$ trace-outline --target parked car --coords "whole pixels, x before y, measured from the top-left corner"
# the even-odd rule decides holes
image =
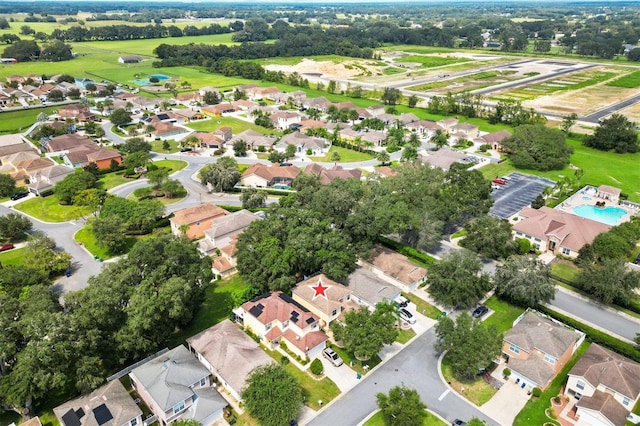
[[[332,349],[328,347],[323,350],[323,356],[331,362],[334,366],[338,367],[342,365],[343,361],[337,353]]]
[[[11,196],[11,200],[15,201],[25,197],[28,196],[28,192],[24,191],[19,191],[17,192]]]
[[[452,426],[466,426],[466,422],[463,421],[459,419],[455,419],[452,423]]]
[[[501,178],[496,178],[491,181],[494,183],[500,185],[506,185],[507,181]]]
[[[399,311],[399,317],[404,321],[410,324],[415,324],[416,320],[414,316],[408,310],[404,308],[400,308]]]
[[[0,252],[2,252],[10,250],[15,248],[14,244],[6,243],[0,246]]]
[[[638,254],[638,255],[634,261],[633,263],[637,265],[640,265],[640,254]]]
[[[480,305],[473,311],[472,316],[475,318],[480,318],[487,314],[489,310],[486,306],[482,305]]]
[[[404,308],[408,306],[409,302],[410,301],[406,298],[402,296],[398,296],[395,300],[396,303],[399,308]]]
[[[502,187],[498,185],[492,184],[491,187],[492,190],[498,190],[502,189]]]

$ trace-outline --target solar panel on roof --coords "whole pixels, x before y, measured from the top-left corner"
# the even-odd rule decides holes
[[[262,305],[258,305],[253,307],[249,310],[249,312],[250,314],[257,318],[258,317],[261,315],[262,311]]]
[[[93,412],[97,422],[100,425],[102,425],[113,419],[113,416],[105,404],[103,404],[93,409]]]
[[[81,426],[80,420],[74,411],[75,410],[69,409],[62,417],[63,424],[66,426]]]
[[[78,418],[81,419],[85,414],[84,410],[82,408],[78,408],[75,412]]]
[[[308,318],[307,318],[306,322],[307,324],[311,324],[311,323],[315,322],[314,318],[310,317]]]

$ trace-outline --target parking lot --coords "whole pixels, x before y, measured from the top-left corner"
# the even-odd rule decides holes
[[[498,189],[494,189],[491,194],[494,204],[490,210],[489,214],[500,218],[507,219],[524,207],[529,205],[538,195],[542,193],[545,187],[551,187],[555,186],[555,182],[545,178],[517,173],[512,173],[507,176],[508,179],[505,185],[492,185]]]

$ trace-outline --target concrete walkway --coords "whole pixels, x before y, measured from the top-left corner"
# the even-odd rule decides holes
[[[530,397],[527,393],[530,389],[526,388],[523,389],[512,380],[507,380],[491,399],[480,407],[480,410],[490,417],[498,421],[502,425],[512,425],[515,418],[525,405]],[[499,367],[497,370],[503,368]]]

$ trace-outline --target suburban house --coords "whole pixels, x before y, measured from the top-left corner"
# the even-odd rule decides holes
[[[295,301],[319,317],[321,327],[326,327],[334,320],[338,318],[344,311],[358,307],[356,303],[351,301],[352,290],[343,285],[332,280],[325,275],[321,273],[309,278],[297,284],[292,291],[292,296]]]
[[[190,350],[195,353],[197,358],[213,375],[217,382],[237,400],[241,400],[241,391],[246,385],[246,380],[253,370],[261,366],[274,362],[272,358],[251,338],[235,323],[227,319],[186,340]]]
[[[65,165],[57,164],[52,164],[54,165],[40,169],[29,175],[29,186],[28,184],[29,191],[37,195],[41,195],[43,191],[52,190],[55,184],[63,179],[68,175],[74,172],[74,169]]]
[[[223,217],[229,214],[227,210],[210,203],[204,203],[197,206],[182,209],[175,212],[173,217],[169,218],[171,230],[174,235],[178,236],[183,234],[183,227],[187,228],[184,235],[193,240],[197,240],[203,238],[206,230],[210,228],[215,220]]]
[[[6,135],[0,135],[0,157],[2,157],[20,152],[30,151],[37,152],[37,150],[29,143],[25,142],[20,134],[8,134]]]
[[[174,114],[180,119],[186,122],[197,120],[202,120],[208,117],[200,111],[187,108],[188,109],[182,109],[174,110]]]
[[[540,252],[549,252],[573,258],[577,257],[580,249],[587,244],[591,244],[597,235],[607,231],[612,227],[606,224],[555,209],[544,206],[537,210],[526,206],[517,213],[519,220],[514,223],[512,232],[514,239],[523,238],[528,239],[533,247]]]
[[[254,221],[263,218],[262,212],[254,214],[244,209],[214,220],[210,228],[205,231],[205,238],[199,241],[198,249],[204,254],[212,257],[212,270],[214,274],[226,277],[236,272],[236,245],[238,236]]]
[[[465,139],[471,140],[479,136],[479,130],[478,126],[467,123],[460,123],[452,127],[451,132],[455,134],[459,134]]]
[[[274,147],[278,151],[284,153],[288,145],[292,145],[296,147],[296,152],[315,156],[322,155],[326,152],[327,146],[326,140],[322,138],[312,137],[300,132],[293,132],[283,136]]]
[[[241,177],[240,184],[246,187],[254,187],[263,188],[276,187],[279,189],[288,189],[295,178],[300,172],[299,168],[293,165],[287,166],[283,166],[279,164],[273,164],[269,166],[259,163],[254,163],[244,171]]]
[[[555,376],[569,360],[575,351],[583,341],[585,336],[582,332],[575,330],[533,311],[527,310],[515,320],[513,326],[504,336],[502,352],[503,356],[507,361],[507,366],[512,370],[512,376],[527,386],[545,388]]]
[[[200,147],[206,148],[217,149],[222,148],[225,142],[221,137],[217,135],[212,132],[206,132],[198,131],[184,136],[180,142],[183,143],[193,136],[197,137],[200,143]]]
[[[51,154],[56,154],[58,155],[66,153],[71,148],[83,145],[95,144],[92,140],[85,136],[75,133],[71,133],[54,137],[48,141],[44,143],[46,147],[47,152]]]
[[[498,151],[502,150],[501,149],[501,144],[502,140],[512,135],[508,130],[500,130],[495,132],[485,134],[474,139],[474,142],[481,144],[486,144],[491,145],[491,149]]]
[[[161,122],[154,125],[154,130],[151,132],[154,136],[162,138],[168,138],[182,134],[188,131],[184,128],[180,127],[170,123]]]
[[[453,164],[460,162],[469,161],[469,156],[467,153],[459,151],[455,151],[445,147],[425,155],[421,155],[417,158],[422,162],[429,165],[432,169],[437,167],[447,171],[450,169]]]
[[[324,185],[327,185],[336,179],[354,179],[361,180],[362,172],[358,169],[344,169],[340,166],[335,166],[331,168],[327,169],[316,163],[308,165],[304,170],[304,174],[313,174],[319,177],[320,182]]]
[[[201,110],[207,115],[216,117],[221,116],[224,114],[232,113],[236,111],[236,107],[229,103],[222,103],[203,107]]]
[[[36,152],[30,151],[23,151],[1,157],[0,160],[2,164],[0,167],[0,173],[7,174],[13,177],[16,182],[20,184],[28,178],[30,174],[37,172],[39,170],[46,168],[55,164],[52,159],[40,157]]]
[[[111,165],[113,161],[119,165],[123,163],[123,157],[117,149],[106,149],[93,142],[84,145],[73,147],[67,150],[62,156],[64,163],[70,167],[83,167],[91,163],[95,163],[99,169],[108,169]]]
[[[401,295],[401,289],[380,278],[371,270],[359,266],[349,275],[347,288],[352,291],[351,299],[360,305],[365,306],[373,311],[378,303],[390,303]]]
[[[416,289],[419,285],[425,281],[427,273],[426,269],[417,265],[410,261],[407,257],[402,255],[382,246],[375,246],[369,259],[360,259],[358,262],[363,268],[371,270],[376,276],[406,292],[410,292]]]
[[[299,123],[302,121],[302,115],[296,112],[286,111],[278,111],[271,114],[270,118],[273,124],[277,129],[284,130],[288,129],[291,125]]]
[[[211,425],[216,421],[223,418],[223,410],[227,403],[211,384],[210,371],[200,363],[186,347],[181,345],[156,357],[133,369],[129,374],[132,386],[156,417],[159,423],[163,426],[178,420],[196,420],[204,426]]]
[[[58,115],[61,120],[71,119],[77,120],[83,122],[94,120],[96,118],[95,114],[90,111],[88,107],[83,106],[79,105],[67,105],[61,106],[58,110]]]
[[[271,149],[275,141],[272,137],[269,137],[250,129],[249,129],[237,134],[228,140],[226,144],[227,146],[232,147],[235,142],[242,140],[247,144],[247,149],[257,151],[261,145],[265,151]]]
[[[443,119],[436,122],[444,131],[450,132],[458,123],[459,122],[457,118],[452,117],[448,117]]]
[[[119,380],[115,379],[88,394],[66,402],[53,410],[58,420],[62,426],[142,426],[142,411]]]
[[[576,408],[577,425],[584,425],[621,426],[625,424],[627,416],[639,399],[640,395],[640,364],[630,360],[597,344],[593,343],[569,372],[564,394],[579,399]]]
[[[325,347],[328,338],[324,332],[320,331],[319,324],[319,317],[314,314],[286,294],[278,291],[262,295],[247,302],[233,311],[243,325],[257,335],[265,344],[274,350],[282,341],[289,350],[304,359],[311,359],[317,356]]]

